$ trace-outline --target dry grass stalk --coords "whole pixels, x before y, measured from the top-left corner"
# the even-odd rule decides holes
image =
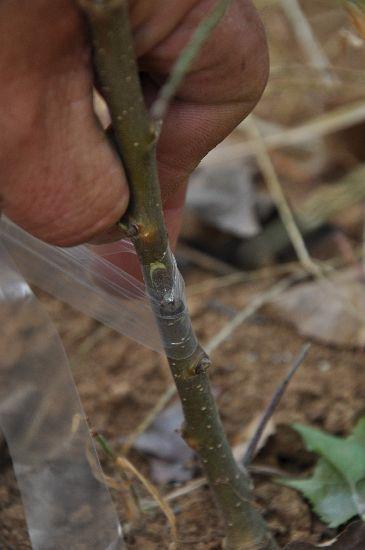
[[[325,86],[331,87],[339,83],[338,79],[332,74],[330,61],[315,36],[310,24],[299,3],[298,0],[281,0],[281,5],[292,27],[299,45],[307,58],[308,63],[316,69],[320,75],[321,81]]]
[[[128,472],[137,478],[151,496],[165,516],[168,522],[173,540],[176,544],[178,539],[176,520],[175,515],[167,501],[163,498],[158,490],[126,457],[119,456],[115,458],[115,465],[124,472]]]
[[[251,115],[246,122],[247,129],[249,136],[255,140],[256,146],[256,156],[258,164],[262,172],[270,192],[275,203],[283,223],[286,229],[299,260],[305,269],[314,276],[319,276],[320,272],[319,268],[313,261],[310,256],[301,233],[297,225],[292,212],[286,198],[280,182],[260,132],[253,116]]]

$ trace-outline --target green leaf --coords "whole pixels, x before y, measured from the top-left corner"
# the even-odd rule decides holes
[[[349,484],[355,484],[365,476],[365,443],[361,440],[360,435],[363,429],[357,425],[352,435],[345,439],[330,435],[322,431],[299,424],[294,424],[293,427],[302,437],[308,449],[309,450],[318,454],[324,458],[345,477]]]
[[[322,431],[299,424],[292,425],[294,429],[302,436],[308,450],[314,452],[320,456],[312,476],[307,479],[286,479],[280,480],[283,484],[299,491],[308,499],[321,519],[331,527],[337,527],[357,515],[365,520],[365,417],[359,421],[351,435],[346,438],[342,438],[330,435]]]

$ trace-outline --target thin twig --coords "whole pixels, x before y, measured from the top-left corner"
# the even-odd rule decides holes
[[[116,466],[121,469],[129,472],[137,478],[154,500],[165,516],[168,522],[173,540],[176,544],[178,538],[176,520],[175,514],[165,499],[161,495],[157,488],[125,457],[121,456],[118,456],[115,461]]]
[[[302,123],[292,127],[285,127],[281,130],[270,134],[263,134],[262,138],[266,147],[271,150],[286,147],[293,148],[297,148],[309,143],[313,143],[317,140],[344,129],[346,129],[365,120],[365,102],[361,100],[342,106],[336,108],[305,121]],[[213,164],[225,162],[229,162],[238,158],[240,159],[249,157],[255,154],[255,147],[256,141],[251,139],[241,143],[234,143],[229,145],[221,146],[215,151],[214,158],[209,158],[209,162]],[[239,134],[246,133],[245,123],[243,122],[234,130]]]
[[[331,87],[339,83],[335,77],[331,72],[331,68],[330,61],[317,40],[309,23],[299,4],[298,0],[281,0],[281,4],[288,19],[293,29],[298,42],[310,65],[316,68],[321,77],[322,83],[326,86]]]
[[[81,355],[85,355],[89,353],[93,347],[94,347],[100,342],[105,341],[106,336],[110,333],[110,328],[103,325],[99,326],[85,338],[81,344],[78,349],[78,353]]]
[[[287,231],[295,251],[304,268],[310,273],[317,277],[320,273],[320,269],[312,260],[307,249],[303,238],[296,223],[292,212],[288,203],[264,142],[253,116],[252,115],[246,120],[246,125],[249,135],[255,140],[256,146],[256,153],[257,161],[266,181],[283,223]]]
[[[202,21],[196,29],[186,47],[184,48],[174,66],[166,82],[162,87],[156,100],[151,108],[151,117],[158,125],[164,119],[170,103],[180,86],[185,76],[188,72],[206,40],[225,14],[232,0],[218,0],[211,13],[205,18]]]
[[[300,351],[288,373],[287,373],[285,377],[279,384],[267,407],[262,416],[253,436],[248,445],[242,461],[244,466],[247,467],[251,462],[258,444],[267,424],[273,415],[281,400],[288,385],[307,355],[311,346],[311,343],[306,343]]]
[[[191,297],[202,293],[227,287],[232,285],[246,283],[263,281],[269,279],[273,279],[279,275],[286,275],[290,273],[296,274],[303,273],[303,277],[306,272],[303,271],[301,265],[298,261],[288,262],[289,263],[280,264],[249,271],[243,271],[219,277],[213,277],[201,282],[192,284],[187,286],[187,295]],[[331,259],[319,263],[325,272],[329,272],[335,268],[347,265],[342,256],[336,256]],[[356,249],[354,253],[356,258],[362,257],[362,251]],[[364,223],[364,257],[365,255],[365,221]]]
[[[215,257],[198,249],[183,243],[179,243],[177,254],[178,259],[182,257],[183,260],[190,262],[199,267],[205,270],[208,270],[219,275],[236,274],[240,271],[231,264]]]
[[[122,447],[123,454],[128,454],[128,453],[135,442],[151,425],[154,421],[157,416],[165,407],[176,393],[176,386],[172,383],[162,395],[154,406],[137,427],[127,438]]]
[[[140,500],[134,488],[133,484],[124,471],[120,471],[121,481],[119,488],[118,483],[111,480],[106,476],[104,476],[108,485],[123,492],[124,496],[124,502],[126,510],[126,515],[129,523],[134,523],[139,521],[142,512]],[[117,457],[105,438],[100,434],[96,432],[92,432],[92,435],[98,443],[107,457],[114,463]]]
[[[205,348],[209,354],[217,349],[222,343],[228,339],[237,328],[256,312],[265,304],[286,290],[295,283],[306,277],[306,273],[302,272],[288,277],[276,283],[266,291],[254,297],[245,308],[237,313],[206,345]]]
[[[208,484],[207,480],[203,477],[199,477],[172,491],[164,496],[164,500],[167,502],[171,502],[186,496]],[[264,465],[249,465],[248,470],[254,475],[272,477],[290,477],[291,474],[280,469]],[[143,506],[147,509],[151,509],[156,507],[156,504],[152,501],[147,501],[143,500]]]
[[[289,273],[294,273],[301,269],[301,264],[297,261],[276,265],[265,267],[256,270],[248,271],[241,271],[218,277],[211,277],[201,282],[191,284],[186,287],[188,297],[199,295],[203,293],[239,284],[264,281],[268,279],[274,279],[279,276],[286,275]]]
[[[125,478],[127,472],[128,472],[138,479],[152,497],[165,516],[168,522],[173,540],[176,543],[178,537],[177,534],[176,518],[171,508],[165,499],[161,495],[158,490],[126,457],[117,455],[106,440],[101,434],[95,433],[94,437],[101,447],[106,455],[112,460],[114,464]],[[111,480],[111,487],[119,488],[113,484],[113,480]]]

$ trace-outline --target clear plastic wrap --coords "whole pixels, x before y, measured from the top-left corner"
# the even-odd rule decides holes
[[[102,473],[62,345],[54,326],[16,267],[5,248],[0,242],[0,400],[0,429],[6,438],[23,501],[32,546],[34,550],[60,550],[67,548],[74,550],[107,550],[123,548],[121,529],[110,495],[103,481]]]
[[[161,340],[156,322],[143,284],[135,278],[116,266],[107,259],[114,254],[135,254],[131,243],[124,241],[111,245],[102,245],[96,254],[95,247],[84,245],[68,248],[62,248],[46,244],[29,234],[7,219],[3,217],[0,221],[0,237],[24,278],[28,281],[89,316],[148,347],[158,352],[162,351]]]
[[[168,261],[163,260],[163,265],[169,265],[171,270],[168,274],[165,269],[161,270],[159,262],[155,266],[149,267],[154,285],[156,299],[151,302],[156,316],[163,320],[160,326],[161,336],[167,356],[173,359],[181,359],[189,357],[194,353],[198,344],[196,337],[191,325],[191,320],[187,310],[187,306],[185,296],[185,284],[177,265],[175,257],[169,247],[165,254],[169,256]],[[171,287],[171,279],[174,283]]]

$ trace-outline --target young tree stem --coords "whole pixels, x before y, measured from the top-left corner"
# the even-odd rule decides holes
[[[94,51],[94,64],[97,77],[111,114],[117,149],[126,172],[130,188],[131,200],[126,223],[142,266],[145,283],[158,324],[172,373],[182,402],[185,418],[183,433],[187,443],[195,449],[201,460],[207,477],[225,521],[227,537],[227,548],[232,549],[272,550],[277,548],[260,515],[251,502],[250,482],[247,473],[239,468],[234,459],[223,429],[210,388],[207,372],[209,360],[196,339],[185,303],[183,282],[177,269],[174,257],[170,250],[163,215],[156,161],[156,133],[145,106],[134,53],[126,0],[79,0],[87,15]]]

